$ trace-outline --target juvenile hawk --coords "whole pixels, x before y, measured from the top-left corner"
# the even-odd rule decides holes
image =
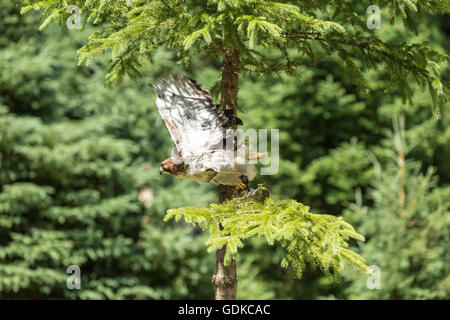
[[[238,185],[251,180],[255,177],[254,167],[248,163],[244,143],[238,147],[226,143],[227,139],[233,141],[234,130],[225,130],[232,125],[242,124],[241,120],[233,116],[232,110],[224,110],[214,103],[209,92],[204,89],[193,80],[179,74],[176,78],[172,77],[167,81],[159,80],[157,85],[153,86],[157,94],[156,105],[160,115],[165,123],[175,144],[171,157],[163,161],[160,168],[160,173],[166,173],[176,177],[192,180],[201,183],[206,183],[212,181],[225,185]]]

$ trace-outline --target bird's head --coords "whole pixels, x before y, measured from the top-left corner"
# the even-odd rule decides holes
[[[168,158],[161,163],[160,170],[160,174],[165,173],[175,176],[185,172],[187,170],[188,166],[188,165],[178,159],[172,158]]]

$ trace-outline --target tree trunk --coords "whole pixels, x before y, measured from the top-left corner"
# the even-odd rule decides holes
[[[226,52],[224,55],[221,86],[221,107],[224,109],[231,109],[236,117],[237,113],[237,102],[238,88],[239,66],[239,52],[237,49],[231,52]],[[212,281],[215,288],[215,300],[232,300],[236,299],[237,281],[236,261],[232,261],[229,266],[224,266],[224,259],[226,247],[224,247],[216,251],[216,273],[213,277]],[[219,203],[232,198],[238,193],[234,186],[219,185]]]

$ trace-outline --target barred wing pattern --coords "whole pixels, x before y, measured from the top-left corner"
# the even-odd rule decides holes
[[[153,86],[157,95],[156,106],[170,133],[180,157],[185,158],[201,155],[212,151],[222,146],[225,135],[225,128],[231,124],[239,124],[240,120],[229,114],[214,103],[209,92],[203,88],[194,81],[182,75],[176,77],[172,77],[167,81],[159,80],[157,85]]]

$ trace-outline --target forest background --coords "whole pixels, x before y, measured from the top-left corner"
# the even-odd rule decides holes
[[[159,175],[159,163],[171,153],[172,142],[155,108],[155,94],[147,84],[183,72],[210,89],[220,73],[220,66],[211,61],[196,61],[187,70],[175,63],[173,52],[162,49],[151,64],[143,66],[143,76],[137,80],[126,79],[117,86],[104,87],[104,75],[110,58],[106,55],[88,65],[77,66],[76,52],[93,29],[72,30],[54,24],[39,32],[40,17],[36,14],[21,15],[14,1],[0,0],[0,298],[163,299],[209,299],[213,297],[211,278],[215,265],[215,256],[205,252],[206,236],[181,223],[163,223],[166,209],[189,205],[202,206],[216,201],[217,186],[203,185]],[[239,106],[244,128],[280,129],[280,166],[277,175],[259,177],[251,184],[265,183],[274,199],[292,198],[308,205],[315,211],[344,216],[366,239],[365,243],[353,242],[353,248],[365,258],[368,265],[377,265],[381,273],[379,290],[367,287],[367,276],[348,270],[339,279],[308,268],[300,281],[289,270],[280,267],[281,249],[268,246],[258,239],[250,241],[239,254],[238,299],[446,299],[450,296],[450,217],[448,210],[450,195],[450,152],[449,103],[442,106],[442,120],[433,119],[429,94],[417,89],[413,105],[403,102],[400,93],[385,93],[384,80],[388,75],[378,72],[367,74],[371,95],[363,95],[350,81],[351,74],[340,71],[332,59],[306,69],[298,77],[244,77],[240,79]],[[417,35],[398,24],[390,25],[388,16],[382,15],[382,40],[419,42],[428,41],[434,50],[448,54],[450,46],[450,20],[448,16],[425,17]],[[81,266],[81,290],[69,290],[66,286],[68,265]],[[444,79],[450,80],[449,65],[442,65]],[[406,196],[403,202],[398,197],[402,193]]]

